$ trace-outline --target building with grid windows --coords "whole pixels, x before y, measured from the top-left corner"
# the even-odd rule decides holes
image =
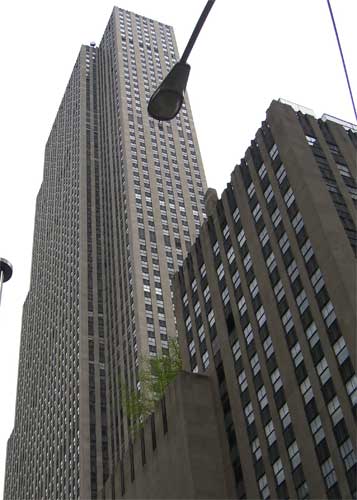
[[[234,470],[237,498],[356,498],[356,431],[357,379],[355,374],[356,360],[356,289],[355,253],[357,242],[354,222],[357,196],[356,175],[357,127],[326,115],[317,120],[310,111],[283,102],[273,101],[267,112],[267,116],[239,165],[235,167],[230,182],[219,200],[214,190],[208,189],[206,203],[207,220],[176,278],[175,299],[178,328],[185,368],[195,372],[208,374],[214,384],[220,407],[221,438],[226,448],[222,455],[225,471]]]
[[[136,388],[141,356],[153,356],[168,349],[168,337],[176,335],[171,279],[175,270],[181,264],[204,219],[204,195],[206,185],[189,103],[187,98],[179,117],[161,127],[147,115],[147,101],[179,56],[172,27],[115,7],[99,46],[82,46],[46,145],[43,181],[37,199],[31,280],[30,288],[24,308],[14,429],[8,442],[4,499],[23,499],[96,498],[110,474],[123,455],[128,443],[128,431],[121,398],[121,387]]]

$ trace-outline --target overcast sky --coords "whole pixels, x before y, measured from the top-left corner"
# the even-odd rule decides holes
[[[355,123],[349,95],[326,0],[217,0],[189,60],[192,66],[188,90],[208,183],[220,193],[224,188],[236,163],[241,159],[265,116],[265,112],[272,100],[281,97],[314,109],[316,116],[327,113]],[[3,2],[0,13],[0,36],[2,51],[0,94],[1,161],[0,166],[0,255],[14,263],[13,279],[4,286],[0,317],[0,396],[2,403],[0,430],[0,497],[3,485],[6,443],[13,426],[22,307],[29,285],[35,200],[41,182],[45,144],[81,44],[99,43],[114,5],[113,0],[19,0]],[[174,26],[181,53],[207,0],[118,0],[116,5]],[[352,85],[357,100],[356,30],[357,0],[331,0]]]

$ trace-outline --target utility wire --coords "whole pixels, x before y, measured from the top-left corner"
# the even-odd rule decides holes
[[[341,57],[344,70],[350,95],[354,112],[354,114],[357,121],[357,115],[356,108],[354,100],[350,83],[347,70],[341,45],[334,17],[330,3],[330,0],[327,0],[328,7],[333,25],[338,45]]]

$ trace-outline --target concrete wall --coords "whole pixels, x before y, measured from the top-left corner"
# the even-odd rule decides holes
[[[165,396],[167,427],[165,432],[163,405],[159,405],[152,418],[149,417],[145,423],[143,431],[134,441],[131,452],[127,451],[121,464],[117,466],[113,477],[108,479],[103,495],[104,499],[122,498],[129,499],[157,499],[161,498],[190,499],[197,498],[213,499],[232,498],[234,493],[229,494],[225,481],[218,432],[213,393],[210,379],[204,375],[181,372],[175,381],[168,387]],[[153,421],[155,426],[156,448],[153,444]],[[145,445],[145,460],[143,460],[143,441]]]

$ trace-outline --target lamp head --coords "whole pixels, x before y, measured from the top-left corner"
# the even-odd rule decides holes
[[[4,283],[8,281],[11,277],[13,272],[13,270],[12,266],[10,262],[3,258],[0,258],[0,272],[4,273],[3,274],[3,281]]]
[[[184,92],[186,88],[190,70],[190,66],[186,63],[178,62],[170,71],[150,99],[148,106],[148,113],[153,118],[160,121],[168,121],[173,119],[179,112],[183,103],[184,96]]]

